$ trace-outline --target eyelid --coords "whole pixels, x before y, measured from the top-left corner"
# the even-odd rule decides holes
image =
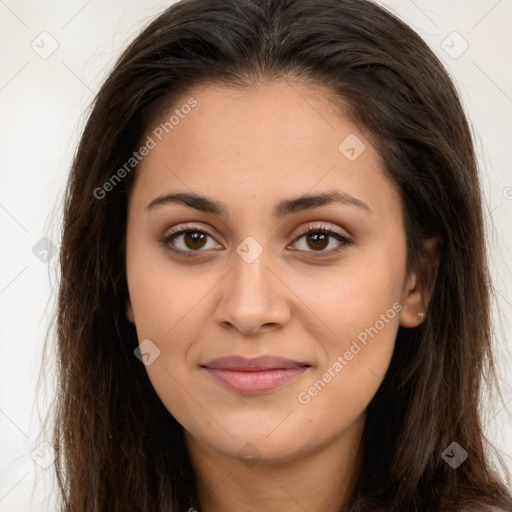
[[[174,227],[168,232],[164,235],[164,239],[167,239],[176,234],[180,234],[184,232],[190,231],[194,231],[201,232],[207,234],[213,238],[214,236],[209,229],[205,228],[202,226],[195,224],[181,224]]]
[[[326,232],[331,234],[335,234],[347,240],[351,240],[351,236],[347,233],[346,235],[338,229],[340,228],[335,228],[328,226],[321,222],[320,224],[310,223],[306,225],[301,227],[295,234],[295,239],[311,232]]]

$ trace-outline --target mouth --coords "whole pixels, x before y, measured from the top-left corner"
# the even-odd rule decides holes
[[[217,382],[227,389],[242,394],[252,395],[268,392],[283,386],[297,379],[311,367],[309,364],[275,356],[262,356],[250,359],[239,356],[231,356],[213,360],[200,366]]]

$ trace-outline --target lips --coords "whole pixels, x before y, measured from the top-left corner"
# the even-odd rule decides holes
[[[212,377],[225,388],[238,393],[253,395],[271,391],[295,380],[310,368],[309,364],[276,356],[262,356],[250,359],[240,356],[230,356],[213,360],[201,366]]]
[[[308,363],[299,362],[276,356],[261,356],[250,359],[240,356],[230,356],[213,360],[202,366],[213,369],[217,369],[238,371],[253,372],[277,369],[290,369],[302,367],[309,367]]]

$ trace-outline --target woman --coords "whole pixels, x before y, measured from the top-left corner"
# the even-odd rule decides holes
[[[367,0],[184,0],[168,8],[135,39],[119,60],[97,96],[74,161],[66,197],[58,319],[60,382],[54,438],[64,511],[230,511],[235,510],[408,511],[512,510],[512,498],[488,458],[479,412],[480,380],[494,369],[490,342],[489,295],[480,191],[470,130],[454,88],[442,65],[416,33],[388,12]]]

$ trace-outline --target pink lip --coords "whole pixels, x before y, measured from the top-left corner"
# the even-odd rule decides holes
[[[296,379],[310,367],[308,364],[274,356],[262,356],[250,359],[239,356],[232,356],[213,360],[202,366],[211,376],[227,388],[233,391],[244,394],[258,394],[273,390]]]

